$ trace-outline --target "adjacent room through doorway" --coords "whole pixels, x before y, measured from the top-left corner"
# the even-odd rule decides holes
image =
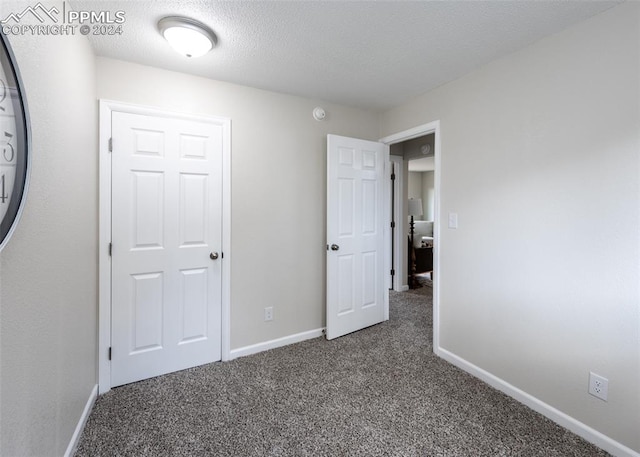
[[[434,273],[434,250],[435,194],[435,133],[430,133],[412,139],[392,144],[390,152],[394,160],[396,178],[394,187],[398,196],[395,200],[399,207],[396,213],[398,221],[403,221],[397,227],[397,235],[403,243],[393,243],[394,257],[403,268],[399,268],[398,285],[405,290],[418,288],[426,280],[431,283]],[[393,289],[399,290],[398,286]]]

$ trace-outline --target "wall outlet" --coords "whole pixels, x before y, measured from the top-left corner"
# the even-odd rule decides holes
[[[608,390],[608,379],[601,376],[590,371],[589,378],[589,387],[588,392],[592,395],[601,399],[607,402]]]
[[[273,319],[273,307],[265,307],[264,310],[264,321],[272,321]]]

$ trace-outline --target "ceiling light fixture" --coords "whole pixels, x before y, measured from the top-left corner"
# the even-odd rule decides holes
[[[170,16],[161,19],[158,23],[158,29],[163,36],[177,52],[188,57],[198,57],[203,55],[210,51],[217,43],[217,38],[214,32],[205,25],[195,20],[186,17]]]

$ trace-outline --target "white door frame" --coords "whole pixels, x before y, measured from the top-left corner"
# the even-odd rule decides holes
[[[98,305],[98,386],[100,395],[111,389],[111,364],[109,358],[109,350],[111,343],[111,260],[109,252],[109,245],[111,241],[111,190],[112,186],[110,141],[112,128],[112,111],[159,117],[167,117],[198,121],[213,121],[223,126],[222,177],[222,252],[224,252],[222,274],[221,335],[221,357],[223,361],[230,360],[230,305],[231,209],[231,164],[231,120],[227,118],[180,113],[149,107],[108,100],[100,100],[99,125],[99,245],[98,261],[99,272]]]
[[[440,231],[442,219],[440,212],[441,175],[440,120],[431,122],[387,136],[379,140],[383,144],[391,145],[429,134],[435,134],[434,153],[435,159],[434,182],[434,241],[433,264],[434,268],[433,281],[433,344],[434,350],[440,347],[439,340],[439,328],[440,280],[441,276],[440,261],[441,244],[440,239]],[[407,202],[400,196],[396,201],[401,203],[396,208],[396,225],[394,246],[400,246],[398,253],[402,253],[403,239],[406,238],[407,224],[405,215]],[[396,256],[393,268],[396,272],[405,270],[400,264],[405,258],[405,254]],[[399,191],[402,192],[402,186]]]

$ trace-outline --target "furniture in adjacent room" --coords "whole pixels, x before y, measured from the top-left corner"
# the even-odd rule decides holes
[[[408,263],[409,279],[410,288],[415,287],[415,282],[412,282],[412,275],[430,272],[433,279],[433,221],[414,221],[413,244],[411,241],[411,237],[409,237]]]
[[[409,245],[413,245],[415,240],[414,235],[414,216],[421,216],[423,213],[422,200],[419,198],[416,199],[410,198],[408,202],[408,213],[410,217],[410,232]],[[416,275],[415,266],[415,256],[412,252],[409,256],[409,288],[414,289],[416,286],[415,273]]]

